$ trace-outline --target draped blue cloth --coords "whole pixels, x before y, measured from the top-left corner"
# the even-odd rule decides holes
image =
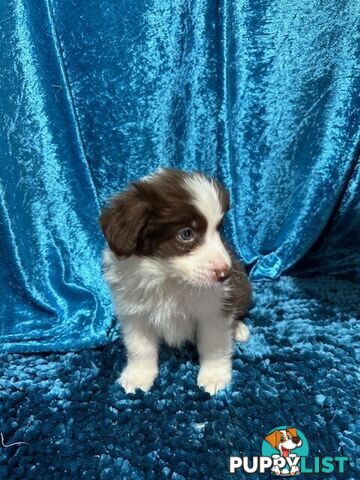
[[[360,279],[360,167],[359,163],[360,99],[359,3],[354,0],[304,0],[218,1],[112,0],[2,0],[0,71],[0,243],[2,266],[0,273],[0,351],[72,350],[103,344],[116,336],[111,300],[101,272],[101,253],[104,243],[97,221],[99,212],[107,197],[124,187],[127,182],[165,165],[191,170],[199,169],[222,180],[231,191],[232,209],[226,224],[226,236],[249,267],[253,279],[273,279],[287,271],[304,274],[318,272]]]

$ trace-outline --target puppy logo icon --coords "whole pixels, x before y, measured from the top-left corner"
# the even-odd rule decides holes
[[[273,458],[273,465],[271,469],[272,474],[279,476],[293,476],[301,474],[301,468],[300,463],[301,457],[307,457],[309,452],[308,443],[304,435],[300,430],[293,427],[283,426],[273,430],[266,435],[262,445],[262,455]]]

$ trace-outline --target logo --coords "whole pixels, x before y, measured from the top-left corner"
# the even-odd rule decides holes
[[[273,474],[283,476],[292,476],[300,474],[300,461],[301,457],[308,457],[309,451],[308,443],[303,433],[298,429],[290,427],[278,427],[270,432],[265,438],[262,444],[262,456],[273,458],[273,464],[271,471]]]
[[[335,472],[344,473],[345,465],[349,460],[348,457],[343,457],[339,456],[335,457],[326,456],[322,457],[314,457],[311,461],[309,458],[309,445],[305,436],[302,431],[294,427],[284,426],[280,426],[270,431],[264,438],[261,448],[262,456],[246,457],[230,457],[229,472],[234,473],[241,471],[248,473],[253,473],[257,472],[262,473],[271,472],[272,475],[283,477],[289,477],[298,476],[302,474],[330,474]]]

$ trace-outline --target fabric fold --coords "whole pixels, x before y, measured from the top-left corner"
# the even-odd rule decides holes
[[[107,198],[123,188],[128,182],[163,166],[174,166],[188,170],[199,169],[222,180],[231,191],[232,209],[225,224],[225,236],[251,271],[252,280],[273,279],[289,271],[295,274],[314,274],[314,270],[359,279],[360,185],[358,155],[360,132],[359,26],[360,12],[356,2],[303,0],[298,2],[280,0],[257,2],[226,0],[211,2],[203,0],[168,2],[158,0],[125,2],[77,0],[66,6],[59,0],[17,0],[4,4],[0,31],[2,42],[0,65],[0,247],[4,266],[0,273],[0,351],[70,350],[101,345],[117,337],[110,296],[102,277],[101,256],[104,242],[96,220]]]

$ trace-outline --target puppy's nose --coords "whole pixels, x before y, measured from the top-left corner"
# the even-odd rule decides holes
[[[296,444],[300,443],[301,439],[299,437],[295,436],[293,437],[292,438],[293,442]]]
[[[228,279],[231,275],[231,269],[228,267],[223,267],[220,269],[216,269],[214,270],[217,280],[222,283],[223,282]]]

